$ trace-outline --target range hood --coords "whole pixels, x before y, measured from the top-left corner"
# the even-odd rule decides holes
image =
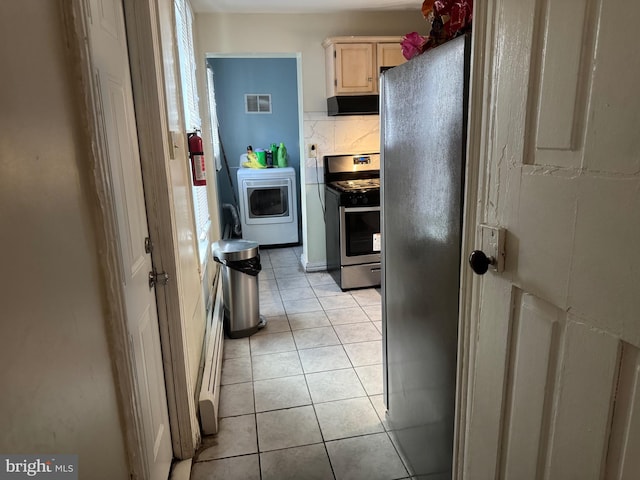
[[[329,116],[364,115],[375,115],[379,114],[379,95],[354,95],[334,96],[327,99],[327,108]]]

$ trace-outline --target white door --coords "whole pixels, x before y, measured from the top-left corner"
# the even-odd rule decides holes
[[[115,202],[116,220],[119,233],[119,246],[124,292],[125,296],[128,328],[134,355],[140,416],[142,421],[144,447],[148,468],[148,478],[155,480],[168,478],[172,452],[156,305],[155,289],[149,287],[148,275],[152,268],[151,258],[145,247],[145,239],[148,235],[147,222],[140,163],[122,4],[120,0],[91,0],[89,24],[91,54],[100,105],[101,122],[104,127],[104,140],[111,169],[110,176]]]
[[[493,34],[486,70],[490,85],[486,108],[486,161],[480,191],[479,222],[507,228],[505,273],[488,272],[476,282],[480,293],[472,321],[472,352],[463,471],[465,479],[640,479],[640,170],[640,58],[637,39],[640,2],[616,0],[531,1],[496,0],[488,7]]]

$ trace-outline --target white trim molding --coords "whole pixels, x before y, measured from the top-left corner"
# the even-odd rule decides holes
[[[83,87],[80,92],[87,137],[92,154],[87,160],[91,165],[94,184],[91,189],[98,207],[98,214],[95,220],[96,238],[101,259],[100,266],[101,274],[105,285],[107,310],[106,315],[107,321],[106,328],[109,339],[111,358],[114,368],[114,380],[122,423],[122,427],[130,475],[132,479],[148,479],[142,418],[139,413],[141,403],[138,396],[135,372],[135,362],[132,347],[129,341],[124,292],[122,286],[124,282],[121,271],[119,257],[119,238],[116,218],[115,201],[110,183],[110,173],[109,157],[104,147],[103,129],[99,113],[98,87],[93,72],[93,63],[89,43],[89,28],[86,20],[91,17],[84,0],[73,0],[70,4],[63,3],[63,12],[68,32],[72,54],[77,57],[76,63]]]
[[[493,56],[492,52],[493,46],[495,0],[484,2],[476,2],[474,6],[471,63],[469,86],[468,122],[467,135],[467,157],[465,177],[465,191],[463,219],[463,232],[461,258],[461,284],[460,293],[457,365],[456,409],[455,420],[453,467],[453,480],[463,480],[469,410],[473,393],[473,377],[475,353],[473,339],[476,334],[476,320],[478,316],[480,285],[479,277],[472,272],[468,265],[467,259],[470,252],[476,248],[477,223],[481,220],[483,209],[484,190],[481,166],[486,158],[487,138],[490,132],[489,119],[493,86],[488,76],[492,70]]]
[[[160,21],[157,2],[153,0],[144,0],[133,2],[124,2],[126,27],[131,61],[132,81],[140,148],[140,154],[150,234],[154,245],[152,257],[155,270],[167,272],[174,281],[170,281],[162,288],[156,290],[170,424],[174,456],[180,460],[192,457],[200,440],[200,432],[197,420],[194,392],[195,388],[190,379],[187,345],[183,323],[179,285],[179,269],[171,193],[169,187],[171,183],[168,161],[170,157],[169,134],[164,86],[165,82],[159,29]]]

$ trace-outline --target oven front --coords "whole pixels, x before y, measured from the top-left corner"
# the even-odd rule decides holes
[[[324,157],[326,254],[327,270],[342,290],[380,286],[381,282],[381,251],[379,185],[380,171],[380,155],[376,153],[349,155],[332,155]]]
[[[380,251],[380,206],[362,206],[352,207],[340,205],[337,199],[340,197],[328,189],[326,197],[327,265],[328,271],[342,290],[379,286],[381,282]]]

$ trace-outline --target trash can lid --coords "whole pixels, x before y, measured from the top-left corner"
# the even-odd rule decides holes
[[[239,239],[231,239],[227,240],[219,240],[212,245],[212,250],[213,256],[218,258],[221,260],[233,261],[246,260],[257,256],[258,254],[259,244],[254,241]]]

